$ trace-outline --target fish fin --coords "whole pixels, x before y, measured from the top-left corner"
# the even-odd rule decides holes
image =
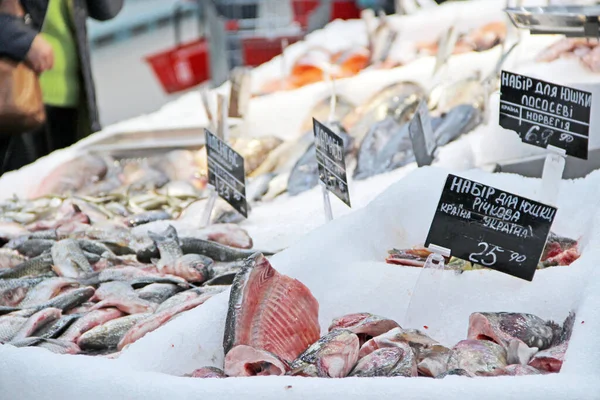
[[[150,261],[151,264],[156,265],[159,263],[160,259],[155,258],[151,258]]]

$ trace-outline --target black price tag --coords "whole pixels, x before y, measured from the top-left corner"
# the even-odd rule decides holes
[[[215,135],[205,129],[208,166],[208,172],[209,184],[214,186],[219,196],[225,200],[246,218],[248,217],[245,184],[245,178],[244,161],[243,157]]]
[[[327,190],[333,193],[348,206],[351,207],[349,195],[346,171],[343,139],[328,128],[313,118],[313,127],[315,138],[316,155],[320,181],[326,185]]]
[[[502,70],[501,77],[501,89],[499,124],[504,128],[517,132],[523,142],[529,144],[544,148],[550,145],[566,150],[568,155],[587,160],[592,97],[591,93],[508,72]]]
[[[480,183],[453,175],[448,176],[426,240],[426,246],[432,244],[450,249],[453,256],[530,281],[532,280],[547,239],[557,209]]]
[[[431,125],[431,121],[427,105],[424,101],[421,101],[413,117],[409,122],[409,134],[412,144],[416,162],[419,167],[431,165],[434,159],[433,154],[436,146]]]

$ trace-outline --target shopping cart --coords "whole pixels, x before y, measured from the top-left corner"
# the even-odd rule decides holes
[[[146,57],[166,93],[173,93],[189,89],[211,78],[216,86],[222,82],[230,69],[239,66],[257,66],[282,53],[284,46],[303,39],[308,32],[320,28],[333,19],[348,19],[361,17],[354,0],[187,0],[178,5],[174,13],[175,39],[175,47]],[[194,4],[201,17],[200,31],[207,30],[208,36],[186,43],[181,42],[181,18]]]

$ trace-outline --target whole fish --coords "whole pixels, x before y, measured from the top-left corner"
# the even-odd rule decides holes
[[[290,172],[296,162],[314,141],[314,135],[312,129],[312,118],[310,129],[303,130],[303,134],[298,139],[285,142],[272,151],[261,165],[248,176],[250,177],[257,177],[264,174],[273,173],[279,175]]]
[[[77,239],[77,243],[83,252],[91,253],[96,255],[101,256],[108,254],[112,255],[112,251],[108,247],[102,243],[98,241],[83,239]]]
[[[448,113],[444,115],[440,124],[435,129],[433,133],[438,147],[441,147],[454,140],[461,135],[469,132],[481,124],[483,120],[483,115],[480,109],[468,104],[461,104],[448,111]]]
[[[56,338],[64,333],[69,327],[72,324],[81,316],[73,313],[69,315],[63,315],[57,320],[53,323],[49,323],[35,331],[34,336],[43,338],[52,339]]]
[[[75,321],[59,338],[62,340],[76,343],[81,335],[93,328],[111,320],[124,316],[124,313],[115,308],[105,308],[88,312]]]
[[[80,349],[77,345],[73,343],[55,339],[48,338],[34,337],[29,337],[18,340],[12,341],[10,344],[16,347],[25,347],[34,346],[46,349],[54,353],[59,354],[76,354],[80,353]]]
[[[97,285],[103,282],[118,281],[126,282],[132,286],[135,286],[140,284],[163,283],[168,283],[179,284],[189,286],[185,280],[176,276],[150,272],[131,266],[107,269],[106,269],[99,272],[87,275],[78,280],[81,284],[90,285]]]
[[[89,330],[81,335],[77,341],[77,345],[83,350],[96,350],[115,349],[123,336],[128,330],[138,322],[148,317],[151,314],[135,314],[110,320]]]
[[[313,129],[313,118],[319,121],[326,121],[330,118],[331,102],[331,96],[328,96],[319,102],[311,109],[302,125],[301,131],[305,132]],[[333,117],[335,121],[340,121],[348,115],[355,108],[354,104],[342,96],[336,94],[334,114]]]
[[[29,239],[25,241],[20,245],[16,247],[17,251],[25,256],[29,258],[36,257],[47,251],[51,250],[52,246],[56,243],[54,240],[46,239],[37,239]]]
[[[56,321],[62,316],[62,310],[55,308],[45,308],[29,317],[28,319],[18,332],[14,335],[11,341],[15,340],[19,340],[33,335],[36,331],[44,327],[45,325],[54,323]]]
[[[516,339],[524,343],[529,347],[535,347],[541,350],[549,348],[553,343],[555,335],[560,335],[562,328],[552,322],[547,322],[536,316],[531,314],[499,312],[491,313],[472,313],[469,319],[468,339],[476,339],[491,340],[501,345],[506,349],[511,339]]]
[[[358,359],[359,345],[359,340],[356,334],[346,329],[335,329],[322,337],[302,353],[290,365],[292,375],[338,378],[346,377],[355,365]]]
[[[20,304],[26,297],[29,291],[46,279],[43,275],[35,277],[12,279],[0,279],[0,306],[14,307]]]
[[[153,211],[149,211],[132,215],[126,218],[126,222],[128,226],[133,227],[149,223],[154,221],[165,220],[171,219],[171,215],[163,210],[155,210]]]
[[[108,168],[107,164],[103,158],[96,156],[86,155],[62,164],[53,170],[42,180],[40,185],[36,185],[35,189],[30,193],[30,198],[40,197],[51,194],[62,194],[74,192],[92,182],[100,180],[107,172]]]
[[[224,363],[224,375],[232,377],[265,376],[273,375],[278,376],[283,375],[290,369],[286,362],[282,360],[274,354],[264,350],[256,349],[252,347],[244,345],[239,345],[232,348],[226,355]]]
[[[397,347],[383,348],[377,350],[360,359],[352,371],[349,376],[360,377],[397,376],[414,377],[418,376],[416,359],[410,347],[404,343]]]
[[[225,327],[223,346],[226,353],[237,345],[246,345],[271,352],[288,362],[293,360],[311,344],[318,340],[320,330],[318,320],[318,303],[308,288],[299,281],[277,272],[263,255],[259,253],[247,259],[244,267],[235,278],[230,292],[229,305]],[[280,326],[280,330],[272,331],[274,325]],[[297,332],[291,338],[286,332]],[[295,315],[294,319],[288,316]]]
[[[212,224],[196,231],[187,231],[182,236],[206,240],[216,242],[220,244],[232,247],[244,249],[248,249],[252,248],[253,244],[252,240],[247,231],[235,224]]]
[[[85,302],[93,296],[95,290],[91,287],[81,287],[59,295],[43,303],[37,305],[33,308],[40,310],[53,307],[57,308],[65,312],[80,305]]]
[[[100,301],[93,306],[90,310],[91,311],[103,308],[114,307],[127,314],[150,313],[156,309],[156,304],[146,300],[140,299],[138,295],[129,284],[117,281],[111,282],[103,283],[96,292],[93,299]]]
[[[84,254],[76,240],[72,239],[65,239],[55,243],[53,246],[51,251],[54,264],[52,269],[60,276],[70,278],[78,278],[80,275],[93,272],[93,269]]]
[[[497,369],[503,368],[507,366],[506,351],[503,347],[493,342],[486,340],[470,340],[464,340],[458,343],[452,348],[452,352],[448,360],[448,369],[462,369],[473,375],[484,375],[493,372]]]
[[[160,304],[177,293],[181,291],[180,287],[174,284],[168,283],[154,283],[141,288],[136,290],[139,298],[145,300]]]
[[[23,308],[34,307],[40,304],[48,301],[59,293],[63,288],[67,287],[78,286],[78,284],[75,280],[68,278],[55,277],[46,279],[41,282],[28,292],[26,297],[18,305]]]
[[[209,257],[215,261],[225,262],[245,259],[256,253],[256,250],[247,250],[230,247],[211,241],[188,237],[180,238],[181,249],[184,254],[198,254]],[[149,262],[151,258],[156,258],[159,254],[155,246],[150,246],[137,253],[137,257],[140,262]],[[266,252],[262,253],[266,255],[272,255],[272,253]]]
[[[139,321],[128,330],[119,342],[117,347],[120,351],[126,346],[138,340],[148,333],[154,331],[180,313],[196,307],[202,304],[207,300],[212,297],[212,294],[205,294],[174,306],[155,313],[142,320]]]
[[[52,272],[53,260],[52,256],[50,252],[45,252],[40,255],[23,262],[13,268],[2,270],[0,272],[0,279],[21,278],[19,277],[41,275]]]
[[[159,305],[155,312],[156,313],[160,313],[166,310],[176,306],[190,301],[200,296],[200,293],[193,289],[187,290],[172,296]]]

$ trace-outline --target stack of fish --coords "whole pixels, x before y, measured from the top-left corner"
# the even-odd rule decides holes
[[[559,236],[551,232],[548,239],[537,268],[540,269],[557,266],[568,266],[580,257],[577,241],[569,238]],[[410,249],[393,249],[389,251],[389,255],[386,259],[386,263],[406,266],[423,267],[431,251],[423,247],[418,246]],[[461,271],[483,269],[483,266],[459,259],[455,257],[446,257],[447,268],[451,270]]]
[[[395,321],[368,313],[351,314],[334,319],[326,334],[319,338],[318,303],[307,288],[300,282],[277,272],[262,255],[258,254],[247,260],[245,267],[237,276],[231,290],[224,340],[225,359],[223,370],[213,367],[200,368],[187,376],[207,378],[276,375],[287,375],[329,378],[398,376],[443,378],[448,375],[485,376],[541,374],[560,371],[568,345],[575,318],[572,312],[561,326],[531,314],[498,312],[470,314],[468,336],[450,349],[416,329],[404,329]]]
[[[251,239],[245,230],[234,224],[216,224],[201,228],[189,229],[181,236],[172,224],[181,223],[186,219],[161,221],[170,216],[163,210],[131,215],[127,206],[113,199],[45,197],[30,202],[15,200],[5,203],[3,216],[14,220],[0,223],[0,236],[4,245],[0,250],[0,342],[21,346],[37,346],[61,353],[112,354],[164,324],[180,313],[200,305],[215,294],[227,289],[245,259],[254,253]],[[166,224],[166,230],[156,231],[154,223]],[[14,221],[27,218],[28,224],[24,226]],[[126,217],[114,213],[118,209],[127,211]]]

